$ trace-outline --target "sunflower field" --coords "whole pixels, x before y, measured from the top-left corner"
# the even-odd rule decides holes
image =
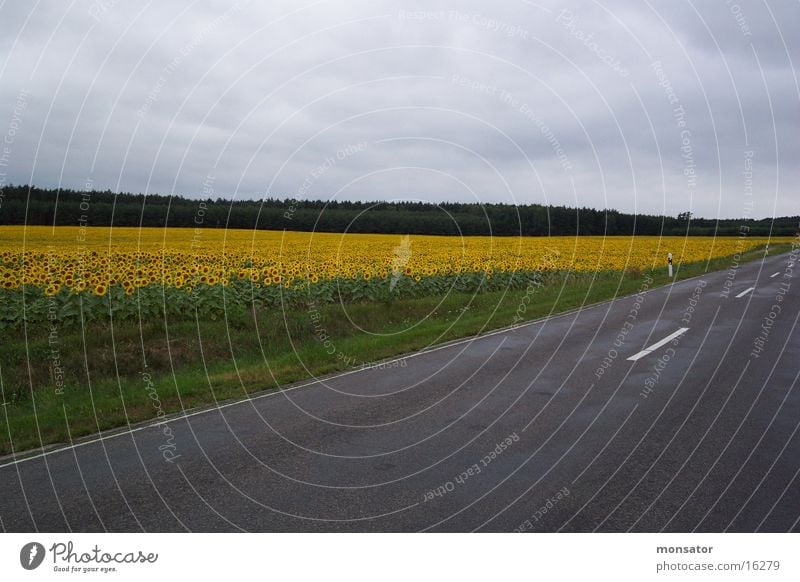
[[[66,322],[113,317],[119,319],[190,314],[217,319],[232,311],[308,304],[314,302],[390,300],[394,297],[443,294],[452,291],[471,291],[524,287],[541,273],[646,270],[665,266],[667,252],[673,253],[675,266],[738,254],[778,239],[740,237],[455,237],[379,235],[209,229],[154,228],[38,227],[4,227],[0,233],[0,329],[19,328],[25,322],[55,320]]]

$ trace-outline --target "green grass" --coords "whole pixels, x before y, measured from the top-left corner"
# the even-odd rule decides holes
[[[58,391],[52,372],[52,354],[47,321],[28,328],[24,331],[6,332],[0,356],[0,386],[3,405],[0,409],[0,453],[18,452],[56,443],[68,442],[81,436],[157,418],[159,411],[168,414],[232,399],[240,399],[259,391],[278,388],[303,379],[349,369],[432,345],[511,325],[520,315],[525,321],[638,291],[647,275],[654,279],[652,286],[669,283],[665,268],[655,272],[548,273],[535,291],[517,290],[404,299],[382,302],[319,305],[315,314],[306,308],[276,309],[237,315],[233,319],[167,321],[150,318],[140,324],[125,322],[112,325],[99,322],[57,329],[57,345],[64,375],[63,391]],[[730,257],[678,267],[676,281],[731,266]],[[762,258],[764,247],[744,253],[740,262]],[[770,256],[791,250],[789,244],[771,246]],[[523,314],[519,311],[527,292],[529,297]]]

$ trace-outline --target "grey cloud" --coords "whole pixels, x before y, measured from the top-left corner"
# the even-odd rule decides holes
[[[22,88],[28,91],[26,112],[15,137],[7,181],[79,188],[90,175],[98,188],[200,195],[202,180],[213,173],[216,193],[244,197],[295,196],[310,171],[348,144],[367,143],[365,150],[341,160],[315,180],[307,195],[323,198],[333,195],[364,200],[406,197],[451,200],[541,202],[676,214],[690,207],[698,216],[741,216],[744,155],[752,150],[758,216],[797,214],[798,89],[791,62],[797,60],[797,33],[787,25],[800,17],[798,4],[781,3],[768,7],[728,2],[708,3],[543,3],[544,10],[525,2],[305,2],[190,2],[143,5],[107,0],[66,6],[50,0],[36,6],[6,4],[0,11],[3,33],[0,43],[0,123],[7,126]],[[684,130],[689,130],[690,164],[685,157]],[[685,110],[684,127],[674,113],[678,105]],[[693,186],[686,177],[688,167],[697,176]]]

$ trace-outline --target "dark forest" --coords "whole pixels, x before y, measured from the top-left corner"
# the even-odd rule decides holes
[[[675,217],[625,214],[617,211],[559,206],[458,203],[313,201],[270,198],[259,200],[194,199],[154,194],[117,194],[110,191],[92,191],[58,190],[12,185],[0,190],[0,225],[13,225],[192,227],[398,234],[529,236],[562,235],[675,235],[730,236],[744,233],[755,236],[794,236],[798,230],[798,216],[760,219],[716,219],[696,218],[686,211]]]

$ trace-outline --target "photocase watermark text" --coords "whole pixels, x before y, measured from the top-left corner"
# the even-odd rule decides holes
[[[622,65],[620,60],[612,55],[607,50],[600,46],[593,33],[587,33],[578,26],[579,18],[570,9],[562,9],[556,19],[556,22],[560,24],[569,32],[570,36],[578,40],[591,52],[596,55],[598,59],[621,77],[626,78],[630,76],[630,72]]]
[[[422,10],[416,11],[398,10],[398,19],[406,21],[430,21],[469,24],[512,38],[520,38],[528,41],[531,33],[523,27],[477,13],[467,13],[455,10],[438,10],[430,11]]]
[[[459,486],[463,485],[471,478],[479,474],[516,442],[520,440],[519,436],[515,431],[512,434],[497,443],[493,449],[482,456],[480,460],[464,470],[452,479],[424,493],[423,498],[423,502],[431,501],[437,497],[441,497],[453,491]]]
[[[536,523],[541,519],[559,503],[564,499],[570,496],[571,492],[567,487],[563,487],[554,495],[548,498],[544,504],[531,514],[531,516],[525,520],[518,526],[514,529],[514,533],[521,533],[534,529]]]

